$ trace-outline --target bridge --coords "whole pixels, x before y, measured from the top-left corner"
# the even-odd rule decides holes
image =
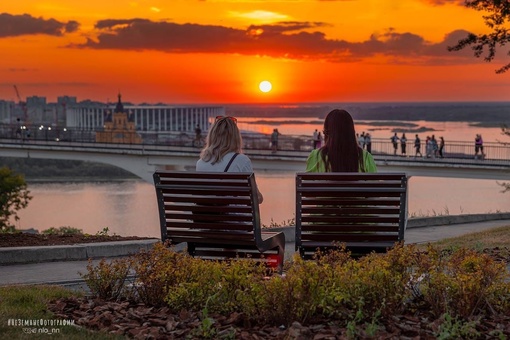
[[[193,169],[199,157],[200,149],[192,146],[187,142],[159,144],[128,144],[98,143],[87,141],[40,140],[0,138],[0,157],[8,157],[91,161],[110,164],[124,169],[151,183],[154,171],[162,169],[175,170]],[[510,180],[510,146],[499,143],[486,144],[486,157],[482,159],[474,159],[473,143],[449,143],[445,151],[447,157],[413,158],[414,152],[411,143],[408,142],[409,156],[394,155],[392,145],[387,141],[374,140],[372,151],[380,172],[405,172],[410,176],[451,177],[456,178],[489,179],[504,181]],[[304,171],[309,150],[302,150],[302,143],[297,149],[295,140],[281,142],[282,149],[273,154],[269,148],[253,148],[254,145],[270,145],[265,142],[260,143],[260,136],[253,140],[243,137],[245,145],[244,151],[251,159],[255,171]]]

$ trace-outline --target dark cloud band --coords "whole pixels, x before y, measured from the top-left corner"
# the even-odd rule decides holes
[[[51,19],[36,18],[28,14],[18,15],[13,15],[6,13],[0,13],[0,37],[11,37],[24,35],[41,34],[56,36],[61,36],[65,33],[73,32],[78,30],[79,26],[78,22],[74,21],[70,21],[66,23]]]
[[[155,21],[139,18],[131,19],[110,19],[98,21],[95,25],[93,34],[94,38],[89,38],[83,43],[69,44],[67,48],[109,49],[142,51],[153,50],[171,53],[218,53],[265,56],[276,58],[286,58],[298,60],[323,60],[331,62],[351,62],[379,55],[390,57],[396,61],[426,64],[442,64],[457,61],[459,57],[472,61],[472,56],[468,50],[454,53],[448,52],[448,46],[454,45],[461,39],[467,35],[466,31],[458,30],[447,34],[444,40],[438,43],[427,42],[422,36],[408,32],[400,33],[391,27],[381,34],[374,34],[363,42],[352,42],[340,39],[329,39],[321,30],[331,24],[319,22],[299,22],[291,21],[265,25],[251,25],[245,29],[241,29],[215,25],[206,25],[190,23],[180,24],[167,21]],[[35,18],[27,14],[21,15],[11,15],[3,12],[0,16],[0,37],[16,36],[34,34],[44,34],[58,36],[78,30],[79,25],[76,21],[60,22],[54,19]]]

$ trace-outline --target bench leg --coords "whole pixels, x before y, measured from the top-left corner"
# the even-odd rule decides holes
[[[187,245],[187,250],[189,255],[193,257],[195,256],[196,251],[195,244],[191,243],[188,242]]]

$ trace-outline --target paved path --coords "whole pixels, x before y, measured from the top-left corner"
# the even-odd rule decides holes
[[[35,263],[4,265],[0,265],[0,286],[4,285],[21,284],[57,284],[67,286],[73,288],[85,288],[79,273],[85,273],[88,261],[84,260],[79,261],[64,261]],[[510,220],[495,220],[483,222],[469,223],[435,226],[407,228],[405,235],[405,243],[425,243],[432,242],[447,238],[454,237],[469,233],[485,230],[500,226],[510,225]],[[287,260],[294,254],[294,243],[290,242],[286,244],[286,252],[285,256]],[[140,249],[148,246],[146,241],[139,244]],[[105,245],[97,244],[98,247],[103,247],[103,252],[108,248]],[[23,252],[17,252],[18,259],[23,256]],[[112,250],[112,254],[118,255],[118,251]],[[108,253],[103,253],[103,257],[108,255]],[[31,252],[25,252],[27,255]]]

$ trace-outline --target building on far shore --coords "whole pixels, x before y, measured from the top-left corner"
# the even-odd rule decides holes
[[[107,137],[107,130],[119,130],[125,123],[127,129],[134,129],[136,136],[140,137],[144,143],[159,143],[170,144],[174,142],[191,144],[195,136],[195,131],[197,124],[204,133],[208,130],[215,117],[226,115],[226,107],[217,105],[183,105],[151,104],[143,103],[138,105],[127,102],[121,103],[124,114],[118,117],[117,122],[114,117],[118,106],[109,102],[105,103],[89,100],[78,101],[75,96],[59,96],[57,103],[47,103],[45,97],[32,96],[18,103],[12,101],[0,100],[0,129],[5,130],[7,135],[15,139],[17,129],[24,126],[32,132],[31,139],[62,140],[87,142],[102,141],[126,141],[123,143],[139,143],[133,132],[125,131],[120,135]],[[123,115],[127,116],[127,120],[118,121]]]
[[[108,112],[104,120],[104,125],[102,129],[96,129],[96,142],[103,143],[112,143],[135,144],[142,144],[142,139],[136,131],[135,124],[133,120],[133,115],[125,111],[121,99],[120,93],[118,96],[118,101],[113,112]]]
[[[198,124],[202,131],[207,131],[215,116],[225,116],[225,107],[221,106],[212,106],[184,105],[180,106],[159,104],[155,105],[149,105],[143,104],[139,105],[125,104],[123,106],[125,112],[129,115],[129,119],[134,125],[136,131],[144,138],[152,135],[157,136],[161,136],[173,134],[187,134],[194,135],[195,128]],[[105,128],[108,121],[108,116],[112,110],[107,104],[94,102],[86,103],[80,103],[66,108],[66,126],[71,129],[95,131]]]

